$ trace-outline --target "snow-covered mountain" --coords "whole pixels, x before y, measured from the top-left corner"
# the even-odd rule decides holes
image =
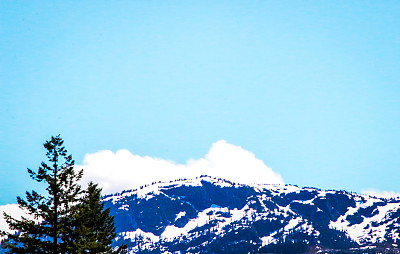
[[[397,245],[400,241],[400,199],[386,199],[333,190],[326,191],[314,188],[301,188],[291,185],[244,185],[206,176],[188,180],[184,179],[165,183],[160,182],[114,195],[103,197],[107,207],[111,207],[111,213],[115,218],[118,235],[114,244],[119,245],[124,243],[129,246],[131,253],[265,253],[269,252],[288,253],[313,252],[327,253],[340,249],[345,253],[373,253],[380,251],[387,253],[400,253]]]

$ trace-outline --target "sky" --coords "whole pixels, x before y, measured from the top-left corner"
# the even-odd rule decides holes
[[[191,177],[201,173],[247,182],[283,183],[321,188],[397,195],[400,190],[400,3],[396,1],[140,1],[16,1],[2,0],[0,4],[0,205],[16,203],[16,196],[24,196],[25,191],[42,187],[29,178],[27,168],[36,169],[45,158],[43,143],[52,136],[60,134],[69,153],[86,172],[85,181],[100,181],[104,191],[113,192],[162,178]]]

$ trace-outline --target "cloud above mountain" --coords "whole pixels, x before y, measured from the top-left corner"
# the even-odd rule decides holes
[[[363,190],[362,193],[363,194],[376,197],[383,198],[388,198],[386,199],[394,198],[398,198],[400,197],[400,193],[392,191],[383,191],[375,189],[366,189],[368,190]]]
[[[179,164],[168,160],[146,156],[135,155],[125,149],[114,152],[107,150],[97,152],[85,155],[83,165],[77,165],[76,168],[83,168],[85,173],[82,181],[85,183],[92,181],[99,184],[103,189],[103,194],[119,192],[126,189],[133,189],[146,184],[157,181],[168,181],[183,178],[193,178],[202,175],[208,175],[225,179],[240,183],[255,183],[284,184],[283,180],[280,175],[264,164],[262,160],[256,158],[254,154],[240,147],[228,143],[224,140],[220,140],[212,145],[209,151],[203,158],[197,159],[190,159],[184,164]]]
[[[12,216],[15,220],[16,219],[20,220],[22,216],[32,219],[29,215],[28,217],[25,212],[19,208],[18,204],[9,204],[1,206],[0,207],[0,215],[1,213],[0,220],[0,230],[3,230],[7,232],[13,232],[13,231],[9,229],[8,225],[3,215],[3,213],[5,213]]]

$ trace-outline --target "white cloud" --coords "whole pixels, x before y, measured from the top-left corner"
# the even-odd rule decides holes
[[[7,214],[12,216],[15,220],[16,219],[20,220],[22,215],[28,218],[30,217],[26,215],[24,211],[19,208],[18,204],[6,204],[8,205],[4,205],[0,206],[0,230],[3,230],[7,232],[11,232],[5,219],[4,220],[3,212],[7,213]]]
[[[84,168],[84,176],[82,180],[85,183],[92,181],[99,184],[103,189],[103,194],[119,192],[126,189],[133,189],[145,184],[157,181],[165,181],[174,180],[180,178],[193,178],[202,175],[209,175],[222,178],[240,183],[264,183],[283,184],[282,177],[264,164],[261,160],[256,158],[254,154],[238,146],[233,145],[221,140],[213,144],[211,148],[204,158],[188,160],[186,164],[179,164],[164,159],[135,155],[126,150],[118,150],[115,154],[111,151],[107,150],[85,155],[83,165],[77,165],[77,168]]]
[[[397,193],[393,191],[382,191],[374,189],[367,189],[362,191],[362,194],[373,196],[381,198],[400,198],[400,193]]]

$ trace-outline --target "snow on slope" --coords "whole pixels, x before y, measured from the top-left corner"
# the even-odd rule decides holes
[[[386,223],[380,224],[386,220],[390,213],[399,210],[400,206],[400,203],[389,203],[383,206],[377,206],[374,210],[374,215],[371,217],[362,216],[363,221],[357,224],[353,224],[346,219],[349,215],[353,215],[361,209],[373,206],[374,204],[381,203],[383,200],[376,198],[370,198],[365,202],[357,202],[357,206],[348,210],[344,215],[340,216],[337,220],[330,223],[330,227],[341,230],[344,230],[349,236],[352,239],[358,243],[373,242],[371,243],[382,242],[385,240],[384,238],[387,231],[387,225],[393,223],[391,220]],[[396,240],[400,238],[397,233],[392,240]],[[379,225],[371,228],[371,224]]]
[[[400,210],[400,203],[379,198],[375,198],[342,191],[325,191],[314,188],[301,188],[291,185],[255,184],[245,185],[206,176],[193,179],[185,179],[164,183],[160,182],[116,195],[106,197],[104,201],[110,201],[121,209],[130,210],[126,198],[134,196],[140,201],[144,200],[149,201],[161,196],[174,201],[180,201],[194,207],[184,194],[176,196],[169,193],[183,187],[189,188],[193,187],[204,188],[206,183],[220,190],[244,189],[251,189],[254,193],[247,198],[246,202],[243,206],[234,208],[211,202],[206,208],[198,209],[195,216],[190,217],[186,211],[177,211],[172,220],[161,226],[161,233],[140,230],[136,229],[129,232],[120,232],[120,237],[133,240],[139,237],[155,242],[161,241],[172,242],[183,237],[195,238],[205,230],[217,236],[222,236],[239,229],[255,223],[280,223],[280,227],[267,232],[263,235],[259,235],[262,246],[283,240],[294,232],[303,232],[317,239],[323,232],[315,216],[321,216],[321,220],[330,218],[325,227],[345,232],[343,234],[358,244],[381,242],[388,236],[388,231],[392,230],[391,236],[393,241],[399,240],[399,231],[400,225],[392,220],[391,213]],[[177,221],[189,216],[190,218],[182,225],[177,225]],[[311,211],[314,215],[307,215],[307,209]]]
[[[326,191],[313,188],[302,188],[291,185],[257,184],[246,185],[206,176],[202,176],[192,179],[183,179],[164,183],[158,182],[138,188],[107,196],[103,199],[115,217],[118,235],[115,242],[122,241],[131,243],[132,254],[143,248],[151,249],[162,248],[167,252],[168,243],[175,245],[183,244],[207,236],[202,244],[211,245],[222,239],[240,237],[256,234],[256,238],[245,240],[260,247],[288,239],[299,233],[307,236],[305,241],[316,241],[317,245],[337,236],[338,241],[343,241],[341,234],[358,244],[383,242],[389,240],[396,242],[400,240],[400,200],[390,200],[340,191]],[[6,208],[13,210],[16,205]],[[332,233],[329,229],[337,230]],[[140,246],[136,244],[140,239]]]

